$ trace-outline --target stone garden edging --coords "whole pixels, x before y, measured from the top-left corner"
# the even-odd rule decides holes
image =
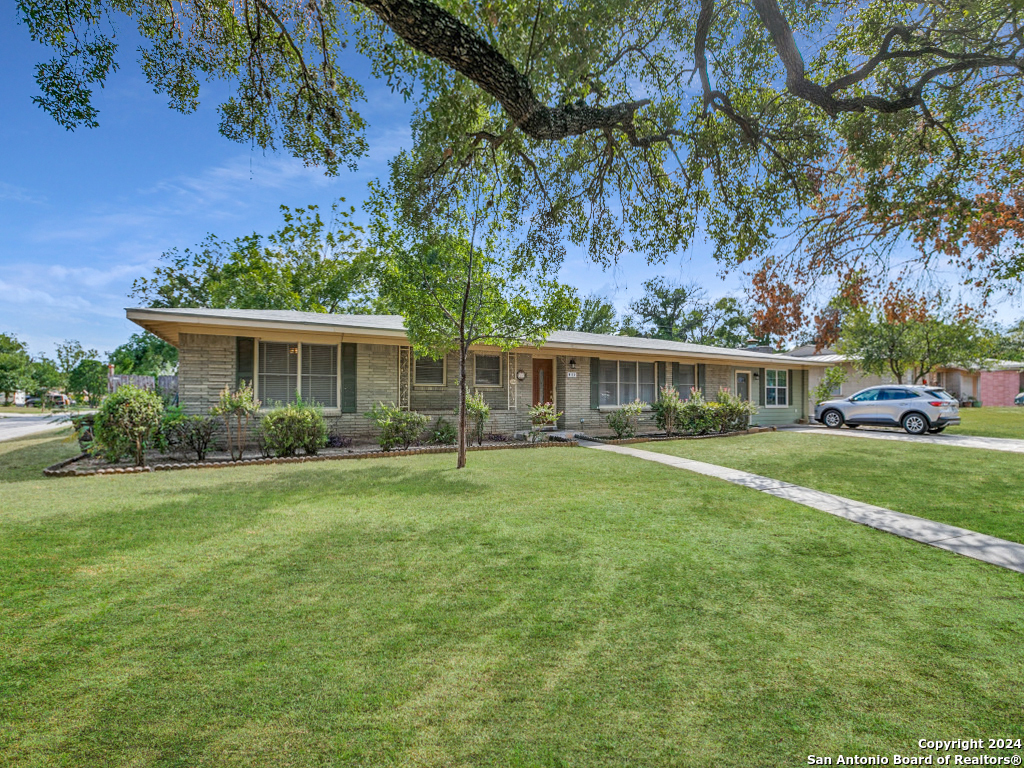
[[[244,466],[378,458],[432,454],[449,454],[458,452],[454,446],[434,446],[393,451],[379,450],[345,454],[329,454],[275,458],[259,458],[221,461],[166,463],[143,466],[119,467],[109,467],[81,470],[67,468],[89,455],[85,453],[57,463],[43,470],[43,475],[47,477],[84,477],[98,475],[128,474],[193,469],[214,469]],[[539,443],[518,443],[467,447],[467,451],[480,451],[564,447],[578,447],[579,443],[575,440],[559,440]]]

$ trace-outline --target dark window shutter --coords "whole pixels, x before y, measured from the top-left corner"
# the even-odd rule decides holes
[[[251,337],[236,337],[236,379],[235,384],[236,388],[240,388],[245,384],[253,385],[254,369],[254,339]]]
[[[678,362],[672,362],[672,372],[673,386],[675,390],[680,397],[683,397],[683,394],[680,390],[680,366]]]
[[[795,381],[794,377],[795,371],[791,368],[787,373],[787,406],[792,407],[794,406]]]
[[[766,396],[765,394],[766,380],[766,368],[758,368],[759,386],[759,396],[758,405],[764,405]]]
[[[657,369],[657,386],[658,390],[656,393],[656,399],[661,399],[661,391],[666,385],[666,371],[667,363],[663,361],[659,361],[656,365]]]
[[[343,343],[341,353],[342,377],[342,391],[341,408],[343,413],[356,413],[356,353],[357,345],[352,343]]]
[[[600,360],[595,356],[590,359],[590,409],[595,410],[599,409],[600,389],[599,374]]]
[[[705,392],[706,382],[706,364],[697,364],[697,373],[698,381],[697,385],[705,399],[709,399],[706,390]]]

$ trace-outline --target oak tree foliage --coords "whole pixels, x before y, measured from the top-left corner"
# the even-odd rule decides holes
[[[656,261],[706,236],[723,268],[749,270],[760,298],[788,300],[788,310],[763,319],[787,333],[815,292],[857,269],[871,277],[870,291],[881,294],[939,264],[981,293],[1019,287],[1022,263],[1019,213],[1024,165],[1024,25],[1022,0],[814,0],[745,0],[582,0],[565,4],[508,0],[210,0],[167,3],[154,0],[18,0],[19,13],[32,38],[49,46],[54,56],[37,66],[38,104],[69,129],[98,123],[92,89],[104,85],[120,64],[117,25],[132,24],[141,36],[140,63],[149,82],[181,112],[196,109],[202,79],[226,79],[235,91],[219,108],[223,135],[264,148],[280,148],[333,173],[367,151],[360,108],[367,69],[414,105],[413,146],[396,167],[409,178],[394,188],[402,215],[413,225],[429,219],[481,159],[506,187],[504,203],[523,250],[559,259],[564,242],[583,247],[600,264],[630,252]]]

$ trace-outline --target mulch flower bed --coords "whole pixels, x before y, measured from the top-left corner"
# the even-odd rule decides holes
[[[226,453],[211,453],[204,462],[183,460],[157,454],[147,458],[147,464],[141,467],[123,463],[113,465],[100,458],[84,453],[53,465],[43,470],[44,477],[77,477],[191,469],[212,469],[239,466],[297,463],[449,453],[457,452],[456,446],[427,446],[388,451],[366,446],[341,449],[325,448],[316,455],[275,458],[244,458],[240,460],[231,460]],[[548,442],[528,443],[500,441],[468,446],[467,451],[476,451],[579,446],[576,440],[553,440]]]
[[[641,435],[631,438],[618,439],[610,437],[602,437],[586,436],[578,433],[577,438],[614,445],[625,445],[639,443],[675,440],[694,440],[709,439],[761,433],[762,432],[776,431],[776,427],[752,427],[748,429],[730,432],[699,435],[681,435],[677,434],[670,437],[660,433]]]

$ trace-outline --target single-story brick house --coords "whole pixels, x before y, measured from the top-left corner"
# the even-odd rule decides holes
[[[187,413],[207,414],[224,388],[254,381],[257,398],[266,406],[302,399],[320,404],[332,430],[352,436],[371,435],[374,429],[364,415],[379,400],[430,415],[450,417],[458,401],[456,354],[439,361],[414,355],[400,316],[340,315],[271,310],[197,309],[141,309],[127,309],[127,318],[179,348],[179,402]],[[816,361],[777,354],[633,337],[557,331],[540,347],[526,347],[507,352],[483,346],[470,351],[469,388],[481,392],[492,410],[488,431],[509,433],[529,428],[528,409],[536,403],[552,402],[562,414],[560,427],[597,433],[606,429],[605,414],[637,398],[651,403],[661,385],[673,385],[683,394],[698,386],[710,399],[723,387],[754,401],[760,409],[752,421],[755,425],[787,425],[806,419],[809,372],[823,365]]]

